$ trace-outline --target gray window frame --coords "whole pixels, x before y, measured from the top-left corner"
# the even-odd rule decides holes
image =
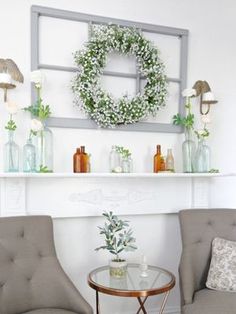
[[[39,62],[39,20],[41,16],[68,20],[88,23],[88,27],[90,27],[91,23],[98,24],[106,24],[110,23],[135,28],[142,31],[177,37],[181,40],[180,49],[180,69],[179,78],[167,78],[171,82],[179,83],[179,113],[183,115],[185,111],[181,94],[181,91],[186,87],[187,75],[188,40],[188,30],[184,29],[162,26],[125,20],[105,17],[57,9],[33,5],[31,8],[31,71],[41,69],[72,72],[76,72],[78,68],[57,65],[43,64]],[[111,130],[131,131],[154,132],[177,133],[182,133],[184,128],[168,123],[157,123],[139,122],[134,124],[120,126]],[[93,120],[89,119],[71,118],[52,117],[47,120],[47,125],[51,127],[70,128],[93,129],[100,129]],[[104,75],[118,77],[129,77],[136,78],[136,90],[140,91],[140,77],[137,72],[134,74],[120,73],[108,71],[104,71]],[[32,102],[35,98],[34,90],[32,87]]]

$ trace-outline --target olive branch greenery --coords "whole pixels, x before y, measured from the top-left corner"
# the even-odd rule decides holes
[[[45,121],[49,118],[51,114],[51,110],[49,105],[44,105],[43,102],[41,95],[43,76],[42,72],[40,70],[36,70],[36,71],[31,72],[32,77],[31,80],[32,83],[33,81],[36,92],[37,98],[34,104],[31,105],[22,109],[25,111],[30,112],[32,116],[41,122]],[[44,134],[43,133],[43,129],[41,129],[37,131],[31,129],[29,134],[29,138],[32,138],[32,136],[37,136],[37,134],[39,134],[41,138],[41,142],[43,142],[43,138]],[[52,171],[48,169],[48,167],[44,165],[40,165],[38,171],[40,173],[48,173],[52,172]],[[44,128],[43,124],[42,123],[42,128]]]
[[[103,216],[108,220],[105,222],[104,227],[98,227],[100,231],[100,234],[104,235],[105,239],[105,245],[99,247],[95,249],[97,251],[101,249],[106,249],[112,254],[116,256],[115,261],[121,261],[119,254],[124,251],[134,251],[138,247],[134,244],[136,241],[132,235],[132,231],[129,225],[128,221],[119,219],[112,211],[108,212],[103,212]]]
[[[86,45],[84,50],[76,51],[74,55],[75,62],[78,66],[78,72],[72,83],[72,89],[75,95],[75,103],[81,110],[87,114],[102,128],[111,128],[121,124],[129,124],[137,122],[151,114],[155,116],[160,108],[164,106],[167,93],[167,81],[164,69],[164,65],[160,59],[159,52],[150,41],[144,38],[142,34],[133,28],[123,27],[116,25],[96,25],[92,27],[91,38]],[[100,77],[106,64],[107,55],[112,52],[117,52],[124,55],[135,56],[137,62],[139,73],[146,78],[146,84],[141,95],[139,92],[135,97],[131,98],[127,95],[115,100],[111,95],[102,89],[100,82]]]

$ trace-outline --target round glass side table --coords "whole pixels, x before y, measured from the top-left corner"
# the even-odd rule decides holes
[[[146,301],[149,296],[164,294],[164,298],[160,307],[159,313],[162,314],[167,301],[167,299],[171,289],[175,286],[175,276],[170,272],[164,269],[154,266],[148,266],[148,277],[140,277],[141,272],[138,264],[128,264],[127,273],[125,277],[121,279],[114,278],[110,276],[109,271],[109,266],[104,266],[96,269],[91,272],[88,276],[88,282],[89,286],[96,290],[96,313],[99,314],[100,312],[99,301],[99,292],[115,296],[130,297],[136,297],[139,303],[139,307],[136,313],[142,313],[147,314],[147,311],[144,306]]]

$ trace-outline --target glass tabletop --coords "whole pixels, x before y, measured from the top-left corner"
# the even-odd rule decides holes
[[[141,277],[141,272],[138,264],[128,264],[127,273],[125,277],[121,279],[114,278],[110,276],[109,271],[109,266],[100,267],[91,272],[88,279],[89,283],[93,288],[101,291],[106,293],[115,294],[114,291],[117,291],[117,295],[121,291],[127,294],[128,292],[137,293],[145,291],[147,295],[162,293],[169,290],[173,287],[175,283],[175,279],[174,275],[167,271],[161,268],[154,266],[148,266],[147,277]]]

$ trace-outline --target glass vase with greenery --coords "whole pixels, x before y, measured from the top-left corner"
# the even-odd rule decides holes
[[[183,169],[183,172],[190,173],[194,172],[194,160],[196,148],[195,141],[193,140],[194,122],[194,115],[191,111],[192,108],[191,103],[191,97],[193,97],[197,94],[195,89],[186,89],[182,92],[182,96],[186,98],[185,108],[186,110],[186,115],[182,117],[179,113],[173,116],[173,123],[174,125],[178,125],[184,127],[185,131],[185,140],[182,145]]]
[[[38,119],[42,123],[42,127],[39,131],[35,132],[34,143],[36,150],[36,168],[37,172],[45,173],[46,172],[53,172],[53,136],[52,132],[46,125],[46,120],[50,117],[51,113],[50,106],[48,105],[44,105],[41,95],[42,85],[44,78],[42,73],[39,69],[35,71],[31,72],[31,81],[34,85],[37,97],[35,104],[28,107],[24,108],[24,110],[30,112],[34,118]]]
[[[211,157],[210,147],[206,144],[206,140],[209,136],[209,131],[205,126],[204,129],[196,131],[195,132],[196,136],[197,135],[198,140],[198,144],[194,160],[194,168],[195,172],[200,173],[206,173],[210,171],[210,155]]]
[[[6,108],[9,114],[9,119],[5,127],[6,130],[8,130],[8,140],[4,147],[4,168],[5,172],[18,172],[19,170],[19,157],[20,153],[19,146],[15,143],[14,139],[14,135],[16,128],[17,130],[17,125],[13,119],[13,115],[14,115],[18,112],[19,108],[16,104],[9,101],[6,104]]]

